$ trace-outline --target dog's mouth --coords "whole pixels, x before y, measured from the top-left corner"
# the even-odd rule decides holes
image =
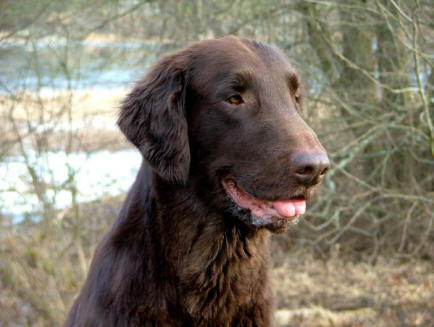
[[[250,210],[252,214],[258,218],[264,218],[275,217],[280,219],[293,220],[297,218],[300,215],[304,214],[306,210],[306,199],[304,195],[295,196],[287,199],[271,200],[259,199],[250,194],[231,177],[224,177],[221,181],[226,193],[230,196],[237,206],[241,208],[241,209]]]

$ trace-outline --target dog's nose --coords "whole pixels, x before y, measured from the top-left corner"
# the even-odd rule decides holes
[[[292,174],[300,184],[307,185],[314,185],[319,183],[322,179],[330,167],[330,162],[328,157],[325,152],[301,152],[296,155],[292,160]]]

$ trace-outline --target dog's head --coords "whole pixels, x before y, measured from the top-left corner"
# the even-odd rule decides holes
[[[294,69],[277,49],[255,41],[233,37],[199,42],[162,58],[136,86],[123,102],[118,123],[121,129],[130,141],[135,144],[160,178],[170,183],[195,185],[189,188],[197,191],[196,195],[230,218],[236,217],[255,229],[264,227],[276,232],[285,230],[301,214],[305,212],[306,202],[311,196],[329,168],[329,160],[316,135],[302,118],[302,104],[298,77]]]

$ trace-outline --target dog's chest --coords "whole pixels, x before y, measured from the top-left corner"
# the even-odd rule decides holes
[[[227,316],[233,316],[243,308],[254,305],[256,298],[261,297],[263,293],[268,291],[267,270],[267,244],[263,244],[265,240],[258,240],[253,241],[236,234],[218,236],[208,242],[208,246],[204,252],[204,248],[200,243],[201,253],[196,253],[194,247],[191,251],[193,255],[187,262],[180,277],[181,292],[184,300],[186,310],[191,316],[214,320],[220,317],[226,319]],[[254,244],[259,241],[261,244]]]

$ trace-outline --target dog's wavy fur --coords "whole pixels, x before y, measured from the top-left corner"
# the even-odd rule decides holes
[[[221,186],[220,179],[223,174],[231,173],[255,196],[272,199],[301,190],[287,175],[288,159],[296,149],[303,147],[321,147],[314,134],[300,117],[300,110],[291,99],[293,89],[278,79],[279,70],[286,70],[296,74],[278,50],[255,41],[233,37],[226,37],[221,39],[204,41],[163,57],[135,87],[122,103],[118,124],[122,132],[140,151],[144,159],[136,180],[129,193],[117,220],[97,248],[86,281],[67,318],[65,327],[182,326],[270,326],[273,304],[268,277],[268,240],[270,227],[262,228],[249,223],[248,213],[236,207]],[[231,109],[222,92],[238,77],[240,69],[252,99],[259,99],[249,110]],[[276,101],[287,89],[288,99]],[[287,113],[277,109],[278,105],[287,105]],[[238,73],[236,77],[226,78],[232,72]]]

